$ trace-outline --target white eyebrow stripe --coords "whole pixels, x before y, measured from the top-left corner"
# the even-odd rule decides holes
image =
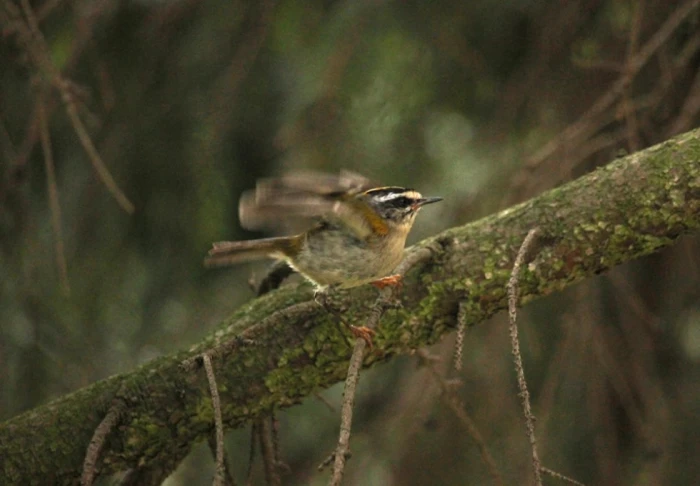
[[[396,192],[387,194],[383,196],[377,197],[376,200],[380,202],[385,202],[396,199],[402,197],[412,200],[416,200],[422,198],[421,194],[415,191],[405,191],[403,192]]]

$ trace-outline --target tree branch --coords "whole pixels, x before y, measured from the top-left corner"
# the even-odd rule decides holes
[[[276,290],[241,307],[211,336],[190,350],[157,359],[130,373],[114,376],[0,424],[0,484],[75,484],[80,479],[86,446],[116,398],[126,403],[117,428],[108,435],[96,466],[99,476],[152,463],[166,463],[171,456],[181,457],[195,441],[206,440],[213,430],[214,415],[206,378],[197,357],[208,350],[219,385],[224,428],[237,427],[276,408],[291,406],[320,388],[327,387],[345,378],[350,352],[331,315],[313,303],[313,291],[308,283]],[[410,249],[409,253],[431,246],[431,257],[420,261],[403,277],[402,307],[386,312],[374,338],[374,350],[364,358],[365,367],[431,343],[456,328],[459,311],[470,326],[507,307],[506,286],[518,248],[530,228],[540,228],[538,252],[520,274],[521,303],[554,292],[622,263],[646,255],[672,244],[680,235],[700,228],[700,130],[694,130],[665,143],[631,155],[532,200],[470,224],[450,229]],[[338,297],[348,323],[360,325],[366,322],[375,289],[360,287]]]

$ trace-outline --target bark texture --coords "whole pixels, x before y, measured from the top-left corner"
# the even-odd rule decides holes
[[[176,466],[195,442],[207,439],[214,429],[214,418],[207,381],[197,355],[209,351],[218,382],[225,428],[237,427],[275,408],[291,406],[318,388],[327,387],[343,379],[351,351],[332,316],[314,302],[312,288],[305,283],[276,290],[241,307],[208,338],[187,351],[159,358],[129,373],[111,377],[0,424],[0,484],[76,484],[80,478],[86,451],[96,428],[113,406],[121,410],[116,427],[108,434],[96,466],[100,475],[126,470],[146,478],[153,470],[163,471],[161,478]],[[400,306],[385,313],[364,365],[369,366],[434,342],[457,326],[459,307],[472,325],[507,307],[506,286],[517,250],[530,228],[539,227],[539,238],[521,275],[521,303],[547,295],[624,262],[647,255],[673,243],[680,235],[700,228],[700,129],[658,145],[618,160],[579,179],[529,201],[465,226],[452,228],[410,249],[430,248],[432,257],[413,268],[405,277]],[[377,293],[369,286],[340,294],[333,299],[349,323],[364,324]]]

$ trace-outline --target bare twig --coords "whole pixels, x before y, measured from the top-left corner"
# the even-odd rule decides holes
[[[463,343],[466,330],[466,318],[465,307],[463,303],[460,303],[457,318],[457,331],[455,344],[454,361],[454,369],[458,372],[462,370],[463,362]]]
[[[622,75],[610,88],[607,92],[596,101],[586,113],[581,116],[579,120],[564,129],[558,137],[545,145],[528,160],[526,167],[530,169],[546,160],[556,152],[563,144],[589,137],[597,128],[599,124],[591,122],[608,110],[624,92],[631,81],[665,42],[700,4],[700,0],[689,0],[674,11],[657,31],[653,37],[647,41],[644,45],[628,63]]]
[[[92,486],[97,472],[96,465],[105,443],[107,437],[110,432],[118,423],[126,405],[121,399],[115,400],[105,416],[95,430],[87,449],[85,458],[83,464],[83,468],[81,478],[81,486]]]
[[[585,484],[575,480],[567,476],[561,474],[555,471],[545,467],[541,467],[541,471],[546,474],[550,476],[560,480],[564,482],[578,486],[585,486]]]
[[[253,469],[257,448],[256,443],[259,435],[258,431],[261,425],[260,422],[260,418],[253,421],[251,428],[251,439],[249,451],[248,464],[248,469],[247,469],[245,485],[248,486],[252,485]]]
[[[353,407],[357,385],[367,342],[359,337],[355,342],[345,383],[344,395],[341,410],[341,419],[340,432],[337,446],[333,456],[333,470],[329,485],[336,486],[341,484],[346,460],[349,455],[349,442],[353,413]],[[376,328],[385,309],[391,305],[389,301],[393,289],[388,287],[380,290],[379,297],[372,308],[366,326],[370,329]],[[408,254],[394,272],[402,276],[411,268],[421,262],[426,261],[431,257],[435,249],[427,246]]]
[[[223,486],[225,483],[226,472],[225,471],[224,446],[224,435],[221,405],[215,376],[210,356],[205,353],[202,358],[210,390],[214,415],[214,419],[216,432],[216,470],[213,483],[214,486]]]
[[[531,447],[533,471],[536,485],[542,486],[541,465],[537,449],[535,430],[535,418],[531,409],[530,398],[525,377],[518,336],[517,321],[517,306],[519,298],[519,288],[518,281],[521,267],[524,263],[527,252],[534,241],[538,230],[534,228],[529,231],[519,250],[514,263],[512,273],[507,285],[510,332],[512,352],[514,359],[518,381],[519,393],[526,421],[527,433]]]
[[[670,135],[679,133],[692,127],[695,117],[700,110],[700,71],[698,71],[687,94],[684,102],[676,118],[667,132]]]
[[[436,368],[434,362],[436,359],[424,350],[419,350],[417,353],[423,360],[435,381],[437,382],[441,390],[442,396],[445,402],[455,415],[463,426],[478,448],[482,459],[495,485],[503,485],[504,483],[495,461],[487,447],[483,438],[476,425],[455,393],[454,388]]]
[[[641,143],[639,135],[639,125],[635,108],[632,99],[631,87],[633,83],[629,82],[623,89],[620,106],[622,110],[627,125],[626,129],[628,142],[627,148],[631,152],[639,150]],[[633,60],[638,49],[640,32],[641,31],[644,9],[644,1],[642,0],[636,3],[633,19],[631,24],[627,49],[626,59],[624,67],[625,71],[629,71],[633,70]],[[631,81],[635,74],[626,74],[627,78]]]
[[[228,465],[228,461],[227,454],[224,447],[224,475],[223,486],[237,486],[233,478],[230,470]],[[211,434],[209,434],[207,440],[209,448],[215,460],[216,460],[217,447],[216,436],[216,430]],[[213,480],[216,481],[216,476]]]
[[[335,406],[322,395],[322,394],[318,392],[314,392],[313,395],[322,403],[332,412],[337,414],[337,410]]]
[[[288,472],[289,466],[281,461],[279,438],[279,434],[280,424],[277,415],[273,412],[270,417],[270,418],[273,458],[274,459],[275,471],[279,474],[282,467],[284,467]]]
[[[536,486],[542,486],[542,472],[575,485],[581,485],[581,483],[559,473],[543,467],[538,455],[535,431],[535,417],[532,412],[529,392],[526,382],[520,349],[517,325],[517,306],[519,299],[519,277],[521,268],[525,261],[527,255],[536,239],[538,228],[533,228],[527,234],[517,254],[507,286],[509,319],[510,332],[512,352],[516,369],[520,397],[526,422],[527,433],[531,448],[533,470]]]
[[[250,3],[259,7],[258,18],[253,17],[256,13],[251,9],[251,25],[247,31],[245,37],[238,45],[229,65],[217,80],[210,98],[211,102],[209,109],[210,116],[207,123],[213,132],[211,140],[221,142],[230,128],[230,122],[235,113],[234,107],[243,82],[251,70],[266,39],[273,18],[277,0],[264,0],[266,1]]]
[[[102,182],[118,203],[128,214],[134,213],[135,207],[118,186],[116,182],[100,156],[78,114],[76,106],[68,90],[65,87],[61,92],[67,114],[80,141],[94,169]]]
[[[49,54],[49,50],[45,40],[39,28],[39,24],[28,0],[22,0],[21,5],[27,20],[26,26],[18,17],[16,11],[6,6],[9,14],[14,17],[19,34],[37,66],[50,80],[51,84],[59,91],[69,119],[92,165],[102,182],[118,203],[127,213],[133,213],[134,206],[120,189],[106,166],[102,160],[78,114],[77,108],[70,91],[69,84],[62,76],[61,72],[54,64]]]
[[[47,187],[51,217],[51,222],[55,240],[55,251],[56,263],[64,292],[66,295],[70,294],[70,284],[68,278],[67,268],[61,222],[61,209],[56,178],[55,168],[47,119],[45,109],[45,97],[42,95],[38,103],[38,107],[40,134],[42,148],[46,172]]]
[[[331,479],[328,485],[335,486],[341,485],[346,459],[346,455],[349,451],[349,440],[350,436],[356,387],[359,379],[359,373],[364,357],[364,351],[367,345],[366,341],[360,338],[355,340],[354,347],[347,374],[344,391],[344,397],[341,410],[341,419],[340,432],[337,446],[333,456],[333,470]]]
[[[258,428],[264,466],[266,481],[269,486],[281,486],[281,480],[278,469],[278,461],[276,455],[275,435],[274,426],[274,418],[272,415],[262,419]]]

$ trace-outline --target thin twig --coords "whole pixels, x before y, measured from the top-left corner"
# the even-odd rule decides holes
[[[276,457],[275,444],[273,425],[273,416],[261,418],[259,429],[258,428],[264,466],[266,481],[269,486],[281,486],[281,479],[278,470],[278,462]]]
[[[333,456],[333,471],[328,486],[337,486],[341,485],[346,460],[349,455],[349,441],[351,430],[354,403],[359,374],[363,361],[367,342],[359,337],[355,342],[346,377],[343,401],[341,409],[341,420],[339,437],[337,446]],[[403,276],[406,272],[419,263],[429,260],[436,249],[430,245],[408,253],[394,272]],[[393,290],[388,287],[380,290],[380,295],[370,311],[366,326],[370,329],[376,328],[384,311],[391,305],[389,301]]]
[[[224,433],[221,406],[219,394],[215,376],[210,356],[206,353],[202,355],[202,359],[206,373],[211,395],[213,408],[216,434],[216,470],[213,483],[214,486],[224,486],[226,475],[225,469],[224,446]]]
[[[53,156],[49,131],[44,102],[46,98],[42,95],[38,103],[39,126],[40,136],[46,172],[46,179],[51,217],[51,222],[55,240],[55,254],[56,262],[62,286],[66,295],[70,295],[70,285],[68,276],[61,222],[62,218]]]
[[[313,395],[322,403],[333,413],[337,413],[337,410],[335,406],[322,395],[322,394],[318,392],[314,392]]]
[[[628,143],[627,149],[631,152],[639,150],[641,143],[639,133],[639,123],[632,99],[631,87],[634,74],[628,74],[629,83],[624,87],[621,98],[620,105],[624,115],[627,124],[626,128]],[[644,1],[642,0],[636,3],[635,10],[630,28],[626,59],[624,65],[625,72],[633,70],[632,63],[638,47],[641,28],[643,19],[644,7]]]
[[[582,486],[582,484],[568,477],[542,466],[538,455],[535,431],[535,418],[531,408],[529,391],[526,382],[520,349],[517,325],[517,306],[519,299],[519,277],[521,268],[529,251],[536,239],[538,228],[533,228],[527,234],[517,254],[513,267],[512,273],[507,285],[508,300],[509,322],[512,352],[516,369],[520,397],[526,422],[527,434],[530,442],[532,457],[532,463],[536,486],[542,486],[542,472],[570,483]]]
[[[22,9],[27,19],[26,27],[17,30],[23,35],[26,44],[38,67],[44,71],[44,75],[49,76],[52,85],[60,92],[69,120],[99,178],[121,207],[129,214],[134,213],[134,206],[118,186],[107,167],[102,160],[78,114],[78,111],[70,91],[68,82],[64,80],[59,69],[55,66],[49,54],[49,48],[39,28],[38,22],[28,0],[22,0]]]
[[[223,486],[235,486],[236,484],[231,474],[228,464],[227,453],[224,447],[224,479]],[[216,440],[216,430],[213,434],[208,434],[207,440],[209,448],[212,453],[213,457],[216,458],[217,445]],[[216,478],[213,480],[216,481]]]
[[[700,110],[700,71],[697,71],[690,88],[676,118],[667,132],[669,135],[673,135],[689,129],[693,126],[693,123],[697,114]]]
[[[281,461],[279,438],[279,434],[280,424],[279,420],[276,414],[272,411],[270,418],[271,431],[272,439],[272,448],[274,464],[276,472],[279,476],[281,467],[283,467],[287,470],[289,470],[289,466]]]
[[[260,427],[260,418],[253,421],[251,428],[251,439],[249,451],[248,466],[246,477],[245,485],[248,486],[252,485],[253,469],[257,448],[256,444],[258,437],[258,431]]]
[[[555,471],[545,467],[541,467],[541,471],[546,474],[550,476],[565,482],[571,484],[578,486],[585,486],[585,484],[575,480],[567,476],[561,474]]]
[[[517,306],[519,298],[519,274],[527,253],[534,240],[538,230],[534,228],[529,231],[519,250],[514,263],[512,273],[507,285],[510,332],[512,352],[516,369],[520,397],[526,422],[527,432],[531,447],[533,471],[536,485],[542,486],[541,465],[537,449],[535,430],[535,418],[531,409],[530,398],[525,377],[518,336],[517,321]]]
[[[541,163],[552,155],[565,143],[588,137],[596,127],[591,121],[613,105],[634,77],[646,64],[653,55],[700,4],[700,0],[690,0],[672,13],[654,35],[637,53],[629,63],[623,74],[604,95],[600,97],[580,119],[563,130],[559,136],[545,145],[527,161],[526,167],[530,168]]]
[[[352,354],[345,383],[344,396],[341,411],[341,417],[340,432],[337,446],[334,454],[332,475],[329,484],[331,486],[338,486],[341,484],[346,460],[346,455],[349,451],[349,442],[353,413],[353,408],[355,397],[357,384],[359,380],[359,372],[362,365],[365,349],[368,343],[359,337],[355,342]]]
[[[126,407],[126,404],[120,399],[114,401],[107,413],[95,430],[87,449],[85,458],[83,464],[83,468],[81,476],[81,486],[92,486],[97,472],[96,465],[105,443],[107,436],[120,420],[121,415]]]
[[[61,90],[62,99],[64,102],[66,111],[76,133],[94,169],[102,182],[118,203],[127,213],[132,214],[135,209],[133,204],[122,191],[118,186],[116,182],[100,156],[78,114],[76,106],[69,91],[65,88]]]
[[[460,302],[457,317],[457,323],[458,323],[455,343],[454,356],[454,369],[458,372],[462,370],[463,364],[463,345],[466,328],[466,315],[464,303]]]

